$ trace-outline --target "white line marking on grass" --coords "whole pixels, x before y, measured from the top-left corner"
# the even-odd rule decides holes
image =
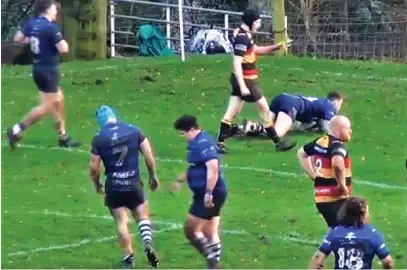
[[[82,246],[90,243],[91,242],[89,239],[85,239],[77,243],[71,244],[60,245],[56,245],[45,247],[38,248],[26,251],[20,251],[12,253],[9,253],[8,256],[18,256],[25,255],[29,253],[34,253],[50,251],[57,250],[73,248]]]
[[[110,241],[118,238],[115,236],[109,236],[107,237],[103,237],[92,240],[84,239],[76,243],[71,244],[55,245],[44,247],[37,248],[30,250],[24,251],[20,251],[12,253],[7,254],[8,257],[15,256],[20,256],[32,253],[45,252],[49,251],[67,249],[74,248],[93,243],[100,243]],[[64,217],[71,218],[78,218],[82,217],[87,218],[94,218],[98,219],[111,220],[112,216],[89,214],[77,214],[61,213],[63,212],[45,210],[44,212],[39,212],[31,211],[26,213],[38,215],[48,215]],[[296,236],[279,235],[271,237],[263,235],[264,238],[276,239],[289,242],[293,242],[305,244],[310,245],[317,245],[320,243],[318,241],[311,239],[307,239],[301,236],[295,237]],[[156,234],[165,232],[179,230],[184,226],[181,223],[164,221],[153,221],[153,224],[161,224],[169,226],[166,228],[155,231]],[[233,235],[252,235],[251,233],[243,230],[227,230],[222,229],[222,233]],[[136,234],[132,234],[133,237]]]
[[[251,171],[258,172],[269,173],[277,175],[284,177],[305,178],[305,174],[300,174],[272,169],[242,166],[236,166],[225,164],[222,166],[226,169],[238,170],[243,171]],[[358,185],[362,185],[372,187],[384,189],[407,190],[407,186],[394,185],[382,183],[355,178],[354,179],[354,183]],[[32,145],[23,144],[19,144],[18,147],[23,148],[42,150],[54,150],[61,151],[74,152],[86,154],[90,154],[90,151],[86,151],[81,149],[71,149],[56,147],[48,147]],[[163,162],[172,163],[185,163],[185,161],[179,159],[158,158],[156,159]],[[8,147],[8,144],[3,143],[1,147]]]

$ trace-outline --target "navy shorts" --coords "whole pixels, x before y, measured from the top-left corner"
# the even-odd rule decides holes
[[[214,207],[210,208],[206,208],[204,204],[204,197],[200,195],[194,195],[192,204],[191,205],[189,210],[189,214],[196,217],[207,220],[210,220],[215,217],[220,216],[221,209],[223,206],[226,200],[227,196],[227,192],[224,192],[220,193],[214,193],[213,197]]]
[[[34,69],[33,72],[33,78],[35,83],[40,91],[46,93],[57,93],[59,89],[59,79],[60,77],[59,70],[55,68],[51,68],[49,69]]]
[[[296,116],[297,116],[296,103],[293,97],[284,94],[280,94],[273,98],[273,99],[270,104],[270,110],[277,116],[279,112],[283,112],[290,116],[295,122]]]
[[[138,181],[134,190],[126,191],[106,190],[105,201],[105,206],[111,209],[119,208],[121,207],[125,207],[131,210],[133,210],[140,205],[144,203],[146,199],[141,181]]]

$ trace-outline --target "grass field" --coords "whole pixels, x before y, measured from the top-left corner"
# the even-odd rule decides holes
[[[230,57],[195,57],[182,64],[175,58],[124,60],[113,60],[105,62],[76,62],[62,65],[62,85],[66,90],[69,133],[86,143],[80,150],[68,151],[55,148],[56,139],[50,118],[26,132],[21,148],[12,153],[8,148],[4,130],[19,120],[37,101],[37,92],[30,76],[30,67],[10,67],[2,68],[2,227],[2,268],[117,268],[121,253],[115,234],[115,230],[100,196],[96,194],[87,175],[90,139],[98,130],[94,115],[97,107],[103,104],[113,105],[124,120],[139,125],[151,139],[159,158],[158,167],[162,187],[158,192],[149,194],[155,226],[155,245],[161,260],[161,268],[204,268],[205,263],[187,243],[180,228],[189,207],[190,194],[186,187],[178,194],[170,193],[169,185],[185,167],[186,144],[173,129],[173,121],[183,113],[196,114],[203,127],[215,134],[227,104],[231,63]],[[369,62],[349,62],[291,58],[265,57],[260,60],[261,82],[267,97],[286,91],[315,96],[325,95],[328,90],[338,89],[349,94],[342,111],[353,121],[353,140],[349,146],[354,166],[355,194],[364,196],[370,201],[373,223],[384,232],[388,244],[399,268],[407,268],[406,181],[404,163],[407,152],[407,66]],[[317,213],[314,205],[312,184],[302,173],[293,151],[286,153],[275,153],[273,144],[265,140],[240,140],[229,140],[230,154],[223,158],[230,194],[223,216],[223,252],[222,264],[224,268],[305,268],[317,245],[327,231],[324,220]],[[133,226],[136,235],[138,268],[147,268],[148,264],[141,250],[137,227]],[[258,115],[254,107],[248,104],[242,116],[257,119]],[[316,134],[295,134],[295,138],[302,144],[315,138]]]

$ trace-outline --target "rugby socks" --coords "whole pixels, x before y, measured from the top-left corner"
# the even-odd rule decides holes
[[[277,134],[274,128],[275,127],[269,126],[271,127],[264,127],[264,131],[265,130],[268,137],[272,139],[275,144],[278,144],[280,142],[280,138]]]
[[[253,123],[253,127],[251,131],[257,134],[267,133],[266,132],[266,131],[263,125],[259,123]]]
[[[150,220],[146,219],[142,219],[144,220],[140,220],[138,224],[139,231],[143,241],[146,248],[150,248],[152,243],[153,237],[152,228]]]
[[[22,123],[15,124],[12,129],[13,133],[13,135],[17,135],[24,131],[26,129],[26,125],[25,124],[21,122]]]
[[[227,137],[229,136],[231,127],[231,123],[224,120],[222,120],[220,126],[219,132],[217,140],[219,142],[224,142]]]
[[[220,261],[221,249],[221,243],[219,242],[214,242],[216,243],[211,243],[207,245],[208,255],[207,254],[207,259],[210,260],[215,259],[217,263],[218,262]]]
[[[194,234],[197,242],[201,248],[201,254],[205,257],[207,258],[208,262],[210,265],[214,264],[218,264],[220,260],[221,250],[221,245],[219,237],[216,237],[214,240],[210,241],[206,238],[202,232],[199,232]]]

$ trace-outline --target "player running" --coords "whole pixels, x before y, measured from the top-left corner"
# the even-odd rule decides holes
[[[264,129],[268,137],[275,142],[277,151],[287,151],[295,147],[296,143],[285,140],[281,140],[274,129],[269,107],[266,99],[263,95],[258,80],[258,72],[256,66],[256,56],[271,53],[287,45],[283,41],[275,45],[265,46],[258,46],[254,44],[253,35],[261,26],[260,14],[252,10],[246,9],[242,17],[243,22],[239,28],[234,31],[233,35],[234,39],[233,44],[234,49],[233,62],[233,71],[230,78],[230,82],[232,87],[232,92],[229,101],[228,108],[221,121],[218,137],[218,145],[223,154],[228,152],[224,141],[229,137],[232,136],[235,130],[236,126],[232,124],[233,119],[239,114],[245,102],[255,103],[259,110],[264,123]]]
[[[219,267],[221,251],[221,243],[219,234],[220,226],[220,215],[221,209],[226,200],[227,194],[227,188],[221,167],[217,144],[215,139],[205,131],[200,128],[195,117],[186,115],[176,120],[174,124],[175,129],[188,141],[188,148],[187,161],[190,165],[186,173],[182,174],[173,185],[173,189],[178,190],[186,180],[193,194],[193,201],[184,227],[185,235],[190,242],[207,260],[209,269],[213,269]]]
[[[324,262],[332,251],[335,255],[335,269],[372,269],[373,260],[376,254],[381,261],[383,269],[394,269],[395,264],[385,243],[383,234],[373,226],[369,224],[369,208],[366,200],[354,197],[349,197],[339,211],[338,219],[340,225],[330,230],[316,253],[313,257],[308,269],[322,269]]]
[[[337,214],[340,208],[352,192],[352,173],[351,160],[348,152],[344,144],[350,141],[352,133],[350,120],[344,116],[334,116],[330,121],[328,125],[328,134],[317,139],[298,150],[297,155],[301,165],[309,176],[314,181],[315,193],[315,200],[317,209],[324,218],[328,226],[332,228],[338,225]]]
[[[67,135],[65,124],[65,111],[64,96],[62,90],[59,86],[59,65],[60,61],[59,54],[68,52],[69,48],[67,42],[64,40],[58,27],[54,22],[57,18],[57,3],[53,0],[38,0],[36,4],[36,11],[39,16],[26,22],[21,30],[16,33],[13,41],[25,44],[29,42],[34,61],[32,74],[34,81],[40,92],[40,105],[31,110],[21,122],[8,129],[7,134],[11,149],[15,149],[17,143],[22,137],[24,131],[48,114],[52,114],[55,119],[55,126],[58,132],[60,147],[78,147],[81,143],[73,140]]]
[[[344,98],[342,94],[336,91],[332,91],[325,97],[320,98],[314,97],[308,97],[300,95],[294,95],[286,93],[278,95],[271,101],[270,106],[273,121],[275,122],[274,127],[278,136],[282,137],[290,130],[294,129],[294,124],[299,122],[300,124],[296,125],[295,129],[300,130],[320,131],[324,132],[328,132],[328,121],[340,111]],[[242,124],[242,133],[253,136],[265,135],[266,133],[264,126],[259,123],[249,121],[245,119]]]
[[[97,120],[101,128],[100,132],[92,139],[90,175],[95,185],[97,193],[105,194],[105,203],[109,210],[115,221],[122,248],[124,253],[123,263],[126,268],[134,267],[135,261],[132,240],[128,225],[129,221],[128,212],[129,209],[133,217],[138,223],[138,227],[145,246],[145,251],[150,265],[155,268],[158,266],[158,260],[152,246],[153,235],[151,223],[149,219],[149,205],[143,191],[143,183],[141,182],[139,166],[139,150],[144,154],[145,161],[150,177],[149,182],[151,190],[154,191],[158,188],[159,183],[156,174],[156,170],[155,161],[149,141],[143,134],[138,127],[122,122],[118,121],[115,114],[111,108],[107,106],[103,106],[96,112]],[[106,185],[105,193],[103,191],[103,185],[99,182],[100,176],[100,168],[101,162],[103,162],[106,178],[105,187]]]

